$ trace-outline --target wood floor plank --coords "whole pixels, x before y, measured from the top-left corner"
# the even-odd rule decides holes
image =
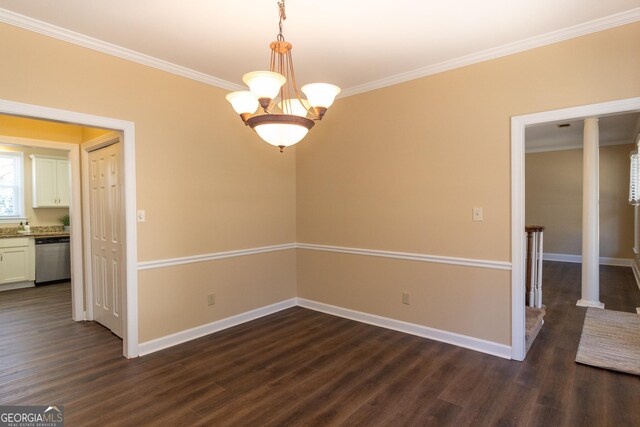
[[[545,323],[524,362],[509,361],[473,351],[296,307],[137,359],[127,360],[121,356],[121,341],[97,323],[71,321],[70,290],[68,283],[0,293],[0,404],[64,404],[67,426],[213,425],[218,426],[482,426],[486,425],[531,426],[611,426],[640,425],[640,377],[576,364],[574,360],[582,328],[585,310],[574,305],[580,296],[580,264],[545,262]],[[631,311],[640,305],[640,293],[630,270],[620,267],[602,267],[602,299],[608,308]]]

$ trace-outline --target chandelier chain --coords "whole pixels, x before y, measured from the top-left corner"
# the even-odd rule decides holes
[[[283,41],[285,40],[283,34],[283,21],[287,19],[286,17],[285,4],[285,0],[282,0],[282,2],[278,2],[279,10],[279,33],[277,37],[278,42],[279,41]]]

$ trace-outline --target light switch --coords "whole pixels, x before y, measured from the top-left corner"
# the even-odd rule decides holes
[[[145,210],[138,210],[137,213],[137,221],[140,222],[145,222],[146,220],[146,215]]]
[[[483,208],[479,207],[474,207],[472,211],[473,221],[483,221]]]

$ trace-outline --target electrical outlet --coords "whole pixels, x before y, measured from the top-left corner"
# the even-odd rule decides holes
[[[215,305],[215,294],[213,293],[207,295],[207,304],[210,306]]]
[[[483,221],[483,208],[479,207],[475,207],[472,209],[472,213],[473,221]]]
[[[402,295],[402,303],[406,305],[409,305],[410,303],[410,297],[409,293],[405,292],[403,292]]]

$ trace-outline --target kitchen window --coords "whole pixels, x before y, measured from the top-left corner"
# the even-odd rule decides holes
[[[19,152],[0,151],[0,223],[13,223],[25,220],[24,215],[24,192],[23,153]]]

